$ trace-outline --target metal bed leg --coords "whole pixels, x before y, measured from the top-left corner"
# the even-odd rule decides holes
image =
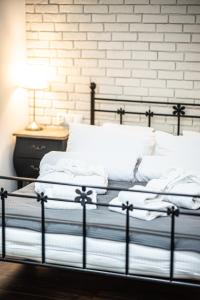
[[[174,278],[174,259],[175,241],[175,219],[176,215],[178,218],[179,214],[179,210],[174,207],[168,210],[168,212],[169,217],[171,214],[171,227],[170,242],[171,246],[170,244],[170,281],[172,282]]]
[[[122,210],[126,210],[126,244],[125,261],[125,274],[128,275],[129,273],[129,247],[130,237],[129,233],[130,227],[129,220],[130,222],[130,216],[129,212],[133,210],[133,205],[128,202],[125,203],[127,204],[122,204]]]
[[[45,202],[47,202],[47,196],[46,196],[42,193],[37,195],[37,201],[41,203],[41,249],[42,259],[42,263],[45,263],[46,255],[45,238]]]
[[[5,188],[1,188],[0,193],[0,195],[2,203],[2,258],[4,259],[6,255],[6,242],[5,229],[6,225],[5,218],[5,199],[9,196],[6,194],[8,194],[6,190],[3,189]]]

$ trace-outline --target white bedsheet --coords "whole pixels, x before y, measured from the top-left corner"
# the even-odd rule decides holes
[[[125,272],[125,243],[99,239],[87,238],[87,268],[119,272]],[[144,275],[168,277],[170,269],[170,252],[166,250],[133,244],[130,244],[130,273]],[[69,235],[57,234],[46,234],[46,262],[71,266],[82,267],[82,237]],[[41,233],[23,229],[6,228],[6,255],[11,257],[29,259],[36,261],[41,261]],[[200,254],[198,253],[183,251],[175,251],[174,277],[181,278],[200,279]],[[1,243],[1,229],[0,231],[0,245]]]

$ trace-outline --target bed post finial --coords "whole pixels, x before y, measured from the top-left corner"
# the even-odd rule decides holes
[[[94,125],[95,121],[95,94],[96,84],[95,82],[91,82],[90,85],[91,92],[90,93],[91,104],[90,109],[90,124],[93,125]]]

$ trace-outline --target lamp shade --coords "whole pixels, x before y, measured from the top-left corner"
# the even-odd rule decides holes
[[[24,78],[23,77],[22,86],[23,88],[32,89],[44,89],[48,87],[47,73],[46,75],[43,67],[39,66],[27,66]]]

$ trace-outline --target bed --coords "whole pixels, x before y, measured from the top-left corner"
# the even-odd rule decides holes
[[[200,234],[199,230],[200,220],[200,209],[191,210],[177,207],[172,205],[164,211],[165,217],[155,219],[148,221],[130,217],[133,210],[143,211],[143,208],[126,203],[122,206],[123,214],[110,210],[110,201],[116,197],[120,191],[128,191],[132,184],[131,180],[121,181],[116,173],[113,179],[109,179],[105,194],[98,194],[96,203],[91,202],[91,195],[88,191],[86,185],[74,184],[77,195],[76,202],[80,204],[80,209],[52,209],[47,207],[47,201],[61,201],[60,197],[48,197],[43,193],[35,193],[35,183],[49,184],[53,182],[39,178],[40,180],[26,179],[30,184],[15,192],[9,193],[2,188],[0,193],[1,199],[1,235],[0,240],[2,252],[1,260],[40,265],[99,273],[105,275],[133,278],[182,285],[199,286],[200,274]],[[143,112],[127,111],[120,107],[116,111],[98,108],[95,102],[102,101],[131,102],[131,100],[122,100],[99,98],[95,96],[95,84],[91,82],[91,125],[95,124],[95,113],[98,112],[119,114],[120,124],[124,123],[123,119],[126,114],[138,114],[147,117],[147,125],[151,127],[151,119],[156,116],[171,117],[177,119],[177,135],[181,132],[181,117],[200,118],[198,115],[186,114],[186,106],[200,106],[195,103],[167,103],[163,105],[172,106],[172,114],[166,113],[154,113],[152,108]],[[3,180],[25,180],[22,178],[0,176]],[[56,185],[58,189],[68,184],[56,181]],[[147,103],[151,106],[164,103],[155,102]],[[144,182],[140,180],[136,185],[145,186]],[[186,193],[180,196],[190,197],[191,193]],[[65,202],[72,203],[73,200],[64,199]],[[96,209],[87,209],[94,204]],[[180,195],[176,193],[170,193],[174,197]],[[160,195],[170,194],[161,191]],[[52,162],[54,156],[47,158]],[[154,208],[152,211],[164,212]],[[119,205],[112,206],[122,209]],[[93,188],[103,188],[97,185]],[[82,150],[84,154],[84,145]]]

